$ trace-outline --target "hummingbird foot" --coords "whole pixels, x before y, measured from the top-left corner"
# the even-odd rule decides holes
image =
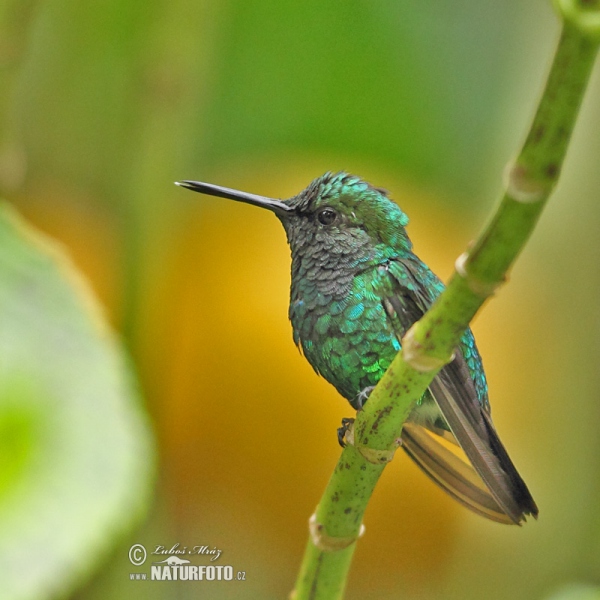
[[[341,427],[337,428],[337,436],[339,445],[344,449],[346,445],[346,436],[351,433],[355,419],[353,418],[343,418],[341,423]],[[352,443],[353,440],[348,439],[348,443]]]
[[[366,386],[350,403],[355,410],[360,411],[368,399],[375,386]]]

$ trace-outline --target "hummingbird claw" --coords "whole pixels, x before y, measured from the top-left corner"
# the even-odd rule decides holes
[[[341,426],[337,430],[337,436],[339,445],[344,449],[346,445],[345,437],[348,432],[353,424],[355,420],[354,418],[343,418],[341,422]]]
[[[360,411],[368,399],[375,386],[366,386],[350,403],[355,410]]]

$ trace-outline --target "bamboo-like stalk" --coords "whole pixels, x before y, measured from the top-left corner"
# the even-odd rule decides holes
[[[310,536],[292,598],[296,600],[334,600],[342,598],[355,545],[360,532],[363,514],[378,479],[397,448],[402,427],[414,404],[423,394],[439,370],[451,360],[453,351],[476,312],[506,278],[506,274],[528,239],[557,181],[600,43],[600,0],[556,0],[555,4],[563,22],[561,35],[542,97],[522,150],[507,169],[505,193],[491,220],[473,246],[456,260],[456,269],[445,290],[422,319],[411,328],[402,341],[402,348],[370,396],[363,411],[358,413],[352,434],[353,439],[343,452],[310,523]]]

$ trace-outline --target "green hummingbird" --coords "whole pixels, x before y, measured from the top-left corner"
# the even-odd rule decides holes
[[[289,312],[294,340],[316,372],[332,384],[354,409],[361,410],[369,395],[400,349],[403,335],[424,313],[444,288],[443,282],[412,252],[412,244],[406,232],[408,217],[389,197],[387,192],[345,172],[328,173],[314,180],[299,194],[286,200],[272,199],[211,184],[185,180],[176,184],[194,191],[247,203],[267,209],[275,214],[283,225],[291,251],[291,294]],[[538,509],[525,483],[514,466],[497,434],[491,419],[486,378],[471,329],[465,332],[451,362],[441,370],[413,409],[401,432],[402,447],[425,473],[455,499],[480,515],[501,523],[520,524],[528,514],[537,517]],[[450,450],[444,440],[453,442],[463,450],[468,461]]]

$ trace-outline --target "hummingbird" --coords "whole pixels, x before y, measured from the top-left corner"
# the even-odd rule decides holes
[[[370,393],[401,348],[401,340],[409,328],[420,319],[444,288],[443,282],[414,253],[406,229],[409,219],[386,191],[346,172],[329,172],[313,181],[297,195],[285,200],[269,198],[207,183],[185,180],[176,184],[193,191],[246,203],[266,209],[275,214],[284,227],[291,252],[291,286],[289,312],[294,341],[315,371],[333,385],[355,410],[361,410]],[[454,359],[440,370],[420,400],[416,403],[402,429],[402,448],[425,474],[456,500],[478,514],[500,523],[520,525],[529,514],[537,518],[538,508],[500,440],[492,423],[486,378],[473,334],[468,328],[455,351]],[[461,448],[464,453],[450,451],[448,442]]]

